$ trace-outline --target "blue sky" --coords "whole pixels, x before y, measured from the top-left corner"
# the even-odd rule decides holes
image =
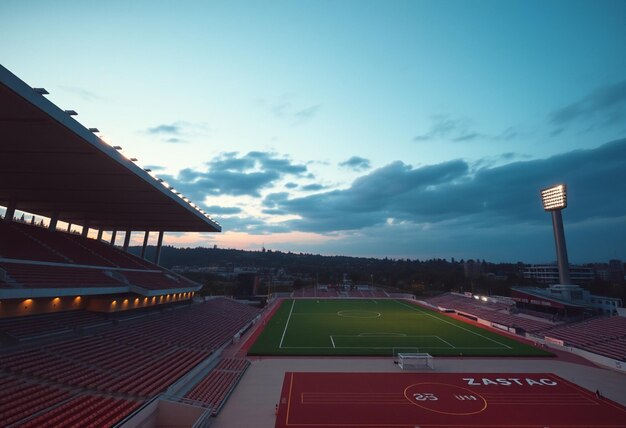
[[[202,245],[249,249],[270,248],[296,252],[406,258],[482,258],[494,261],[549,262],[556,259],[549,215],[541,210],[538,189],[564,180],[570,187],[569,207],[563,214],[570,258],[574,263],[626,257],[626,1],[271,1],[260,2],[159,1],[3,1],[0,5],[0,62],[29,85],[47,87],[50,99],[62,108],[77,110],[81,124],[98,127],[106,140],[120,146],[212,214],[224,226],[223,234],[168,235],[166,241],[178,245]]]

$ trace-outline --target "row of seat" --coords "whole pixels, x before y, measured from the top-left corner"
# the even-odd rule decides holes
[[[229,358],[221,360],[216,367],[212,370],[190,391],[186,394],[186,398],[192,399],[201,402],[210,406],[214,415],[217,415],[225,403],[228,397],[239,381],[250,364],[250,362],[244,359]]]
[[[0,257],[19,259],[101,266],[140,269],[151,269],[155,267],[152,263],[122,251],[107,243],[69,233],[58,231],[51,231],[46,228],[19,222],[1,222],[0,227],[0,234],[3,238],[0,242]]]
[[[202,303],[178,308],[165,313],[146,317],[80,337],[62,340],[55,343],[43,342],[26,350],[0,353],[0,419],[3,423],[20,423],[29,421],[30,426],[107,426],[126,416],[141,402],[162,392],[210,355],[213,349],[224,345],[258,315],[259,310],[228,299],[218,298]],[[220,363],[220,373],[242,373],[246,362],[226,360]],[[120,402],[102,401],[109,394],[127,397]],[[92,412],[94,406],[104,410]],[[43,412],[41,417],[29,418]],[[176,340],[179,335],[184,340]]]
[[[71,394],[67,391],[50,386],[18,381],[19,385],[3,389],[0,398],[0,423],[4,426],[8,426],[42,410],[47,408],[68,398]]]
[[[26,339],[43,335],[62,332],[84,327],[101,324],[107,321],[101,314],[85,311],[69,311],[65,312],[44,314],[28,316],[7,318],[0,318],[0,331],[13,337],[19,339]]]
[[[82,266],[62,265],[53,265],[30,263],[17,263],[5,260],[0,263],[0,267],[13,279],[14,287],[27,288],[76,288],[95,287],[120,288],[120,292],[124,291],[123,287],[134,285],[142,288],[154,290],[174,289],[197,286],[196,284],[180,276],[162,270],[154,271],[137,271],[117,270],[113,268],[87,268]],[[12,284],[5,282],[8,286]]]
[[[141,401],[136,401],[117,398],[85,394],[81,394],[71,400],[36,417],[24,422],[20,426],[26,428],[49,428],[61,426],[66,427],[110,427],[114,425],[126,415],[141,405]]]
[[[510,306],[505,304],[479,300],[449,293],[424,300],[434,306],[453,310],[460,313],[467,314],[512,328],[520,328],[528,332],[536,332],[548,329],[556,325],[548,320],[536,320],[514,314],[509,312]]]
[[[541,333],[547,337],[562,340],[566,345],[586,350],[616,359],[622,361],[626,361],[626,317],[616,316],[610,317],[598,317],[575,323],[552,328]]]

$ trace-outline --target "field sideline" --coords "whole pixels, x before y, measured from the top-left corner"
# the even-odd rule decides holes
[[[283,302],[248,352],[251,355],[357,355],[370,356],[391,355],[399,350],[428,353],[441,356],[548,356],[552,354],[488,330],[477,327],[401,300],[373,299],[348,300],[332,299],[307,300],[288,299]]]

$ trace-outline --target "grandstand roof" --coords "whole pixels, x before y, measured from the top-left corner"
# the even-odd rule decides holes
[[[145,171],[71,117],[69,113],[59,108],[5,68],[0,65],[0,187],[0,205],[9,206],[14,201],[16,209],[48,217],[57,212],[59,220],[74,224],[84,225],[86,221],[91,228],[111,230],[187,231],[210,232],[222,231],[220,225],[182,199]]]
[[[545,289],[541,289],[536,287],[511,287],[511,291],[512,290],[516,292],[547,301],[556,303],[555,306],[562,307],[585,308],[591,306],[583,302],[575,302],[550,295]]]

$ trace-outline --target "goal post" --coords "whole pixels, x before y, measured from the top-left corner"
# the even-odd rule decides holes
[[[398,364],[398,355],[401,353],[419,353],[419,348],[415,347],[394,347],[392,348],[392,352],[393,360],[394,364]]]
[[[417,353],[401,352],[397,354],[397,363],[401,370],[412,370],[429,369],[434,370],[434,357],[427,353]]]

